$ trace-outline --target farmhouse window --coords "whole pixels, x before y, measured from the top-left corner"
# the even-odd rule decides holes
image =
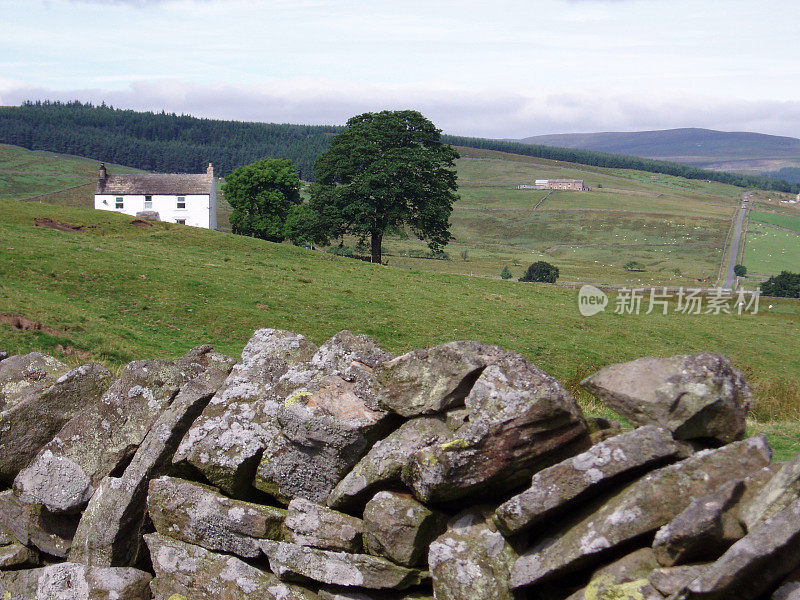
[[[153,206],[152,203],[152,196],[147,195],[149,196],[145,196],[144,205],[144,209],[147,210],[151,210]]]
[[[116,197],[115,202],[115,208],[118,209],[122,209],[124,208],[124,204],[123,197]]]
[[[186,219],[177,219],[176,222],[178,224],[185,225],[186,223]]]
[[[177,201],[177,208],[180,209],[184,209],[186,208],[185,201],[185,197],[183,196],[178,196]]]

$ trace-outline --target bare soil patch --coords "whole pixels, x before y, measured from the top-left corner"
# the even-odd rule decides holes
[[[4,323],[15,329],[23,331],[40,331],[52,335],[58,335],[60,332],[51,327],[44,324],[42,322],[33,320],[19,314],[3,313],[5,314],[0,314],[0,323]]]
[[[132,221],[131,220],[131,225],[142,228],[151,228],[153,224],[149,222],[141,219],[136,219]]]
[[[64,223],[48,218],[35,218],[34,221],[36,227],[45,227],[66,232],[82,232],[84,228],[81,226],[72,225]]]

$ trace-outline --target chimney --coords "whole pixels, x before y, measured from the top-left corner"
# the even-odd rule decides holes
[[[213,180],[214,175],[214,171],[213,166],[211,162],[209,162],[207,169],[207,175],[209,175]]]
[[[107,177],[107,172],[105,166],[101,163],[100,167],[99,168],[99,179],[100,181],[104,181]]]

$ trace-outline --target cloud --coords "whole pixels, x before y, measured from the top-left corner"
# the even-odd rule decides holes
[[[83,89],[60,91],[27,85],[18,81],[0,79],[0,105],[18,104],[27,99],[80,100],[139,110],[163,110],[206,117],[253,121],[313,124],[343,124],[350,116],[367,111],[408,108],[418,109],[447,133],[484,137],[519,138],[540,134],[597,131],[628,131],[682,127],[702,127],[725,130],[752,131],[800,137],[800,101],[752,101],[699,97],[665,97],[654,95],[605,95],[576,92],[537,95],[508,91],[422,85],[374,85],[298,79],[249,85],[207,85],[176,80],[138,81],[121,90]]]
[[[68,0],[74,4],[84,4],[97,5],[102,7],[106,7],[110,5],[125,6],[131,6],[141,8],[177,2],[187,0]],[[214,0],[188,0],[189,2],[206,3]]]

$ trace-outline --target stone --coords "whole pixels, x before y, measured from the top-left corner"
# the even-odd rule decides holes
[[[712,352],[663,358],[646,357],[627,363],[608,366],[581,382],[583,387],[618,413],[637,425],[657,425],[672,431],[677,440],[707,440],[716,445],[728,443],[741,438],[745,431],[745,418],[753,395],[741,372],[734,368],[727,357]]]
[[[762,522],[778,513],[800,498],[800,453],[791,460],[785,463],[782,467],[747,504],[743,511],[742,517],[748,529],[752,529]]]
[[[108,476],[102,480],[83,514],[74,538],[70,556],[72,562],[97,566],[131,566],[136,564],[141,544],[141,530],[146,512],[146,500],[149,481],[162,475],[171,467],[172,457],[180,441],[216,391],[223,383],[233,365],[233,359],[214,352],[209,346],[205,350],[207,366],[204,372],[196,376],[183,386],[169,407],[159,416],[135,453],[131,462],[119,478]]]
[[[367,504],[364,509],[364,548],[370,554],[381,556],[406,567],[419,567],[426,563],[429,544],[444,531],[447,518],[444,514],[429,509],[415,500],[411,495],[395,492],[378,492]]]
[[[191,349],[183,356],[175,360],[174,363],[182,372],[188,381],[209,373],[213,373],[221,371],[229,374],[237,360],[229,356],[216,351],[211,344],[204,344]]]
[[[0,362],[10,357],[9,353],[5,351],[0,351]]]
[[[338,512],[326,507],[301,498],[296,498],[289,503],[284,523],[285,541],[299,545],[331,550],[353,553],[358,553],[362,551],[362,541],[363,523],[361,519]]]
[[[151,584],[154,600],[236,600],[247,598],[257,598],[261,600],[318,600],[316,594],[299,586],[285,584],[274,575],[256,568],[235,557],[215,553],[200,547],[157,534],[149,534],[144,537],[150,553],[155,576]]]
[[[646,578],[619,584],[613,582],[613,578],[601,576],[591,581],[587,587],[569,596],[564,600],[664,600],[662,595],[651,585]]]
[[[254,486],[287,504],[292,498],[300,497],[323,504],[334,487],[363,456],[376,441],[384,437],[398,425],[390,413],[373,409],[377,405],[373,367],[385,354],[370,337],[341,332],[321,346],[310,360],[293,366],[277,380],[267,394],[265,409],[280,433],[268,441],[254,481]]]
[[[265,540],[260,542],[262,550],[269,558],[270,569],[281,579],[293,579],[308,580],[331,585],[377,589],[402,589],[419,584],[423,578],[423,572],[396,565],[385,559],[368,555],[347,553],[324,550],[293,544]]]
[[[86,504],[91,497],[94,489],[89,478],[75,462],[63,456],[56,456],[48,449],[38,456],[35,463],[19,472],[14,483],[14,488],[21,501],[32,504],[41,504],[50,511],[54,513],[78,512],[81,507]]]
[[[68,421],[96,404],[112,383],[113,377],[110,371],[98,364],[87,364],[71,370],[56,379],[45,378],[36,383],[50,382],[49,386],[36,392],[31,388],[26,388],[26,398],[15,403],[9,408],[0,412],[0,483],[10,484],[19,471],[31,462],[39,451],[51,440]]]
[[[757,497],[765,487],[783,467],[785,463],[774,462],[769,465],[753,473],[742,479],[743,489],[740,499],[733,508],[731,512],[742,525],[746,531],[752,528],[748,526],[747,512],[753,505]],[[757,524],[753,522],[753,527]]]
[[[410,462],[413,455],[420,449],[449,440],[453,432],[441,417],[419,417],[408,421],[385,438],[377,442],[346,476],[339,482],[328,497],[327,504],[334,508],[344,508],[365,502],[380,488],[390,487],[400,484],[402,472]]]
[[[376,494],[366,505],[364,511],[364,548],[370,554],[384,557],[398,564],[409,567],[423,566],[427,559],[428,547],[432,541],[444,532],[447,518],[444,514],[432,511],[417,501],[409,494],[385,491]]]
[[[436,600],[429,594],[424,592],[394,591],[389,591],[383,590],[379,591],[369,590],[370,591],[363,590],[355,591],[344,588],[325,588],[318,590],[319,600]]]
[[[267,393],[281,376],[286,374],[291,366],[311,359],[318,348],[301,335],[274,329],[262,329],[255,332],[243,350],[241,359],[234,367],[224,385],[212,399],[186,434],[174,455],[173,462],[179,466],[187,464],[197,469],[214,485],[235,497],[245,497],[250,493],[255,472],[267,443],[280,434],[273,415],[264,414],[268,408],[274,413],[274,403],[265,404]]]
[[[679,447],[667,430],[654,426],[645,426],[608,439],[593,446],[587,451],[534,474],[529,489],[513,497],[497,508],[495,518],[499,528],[507,535],[514,535],[562,512],[568,507],[597,495],[619,481],[620,477],[637,475],[647,468],[667,461],[678,453]]]
[[[24,503],[10,490],[0,493],[0,528],[20,543],[27,546],[34,546],[44,553],[64,559],[68,554],[71,547],[73,537],[78,524],[78,517],[74,515],[59,515],[51,513],[41,505]]]
[[[602,498],[588,505],[548,531],[539,543],[518,559],[512,571],[512,586],[516,588],[545,581],[597,563],[615,549],[641,536],[655,531],[680,514],[694,498],[708,493],[731,479],[741,478],[769,464],[771,452],[763,435],[732,443],[719,449],[702,451],[678,463],[658,469],[630,484],[609,498]]]
[[[377,368],[381,364],[394,358],[394,356],[382,349],[374,339],[366,335],[356,335],[347,330],[343,330],[335,335],[321,346],[310,360],[312,366],[328,372],[346,372],[352,369],[371,371]],[[376,397],[370,403],[370,407],[377,410],[378,406]]]
[[[97,485],[119,465],[131,457],[163,410],[167,408],[190,375],[173,363],[161,360],[134,361],[125,367],[119,379],[110,387],[99,403],[71,419],[15,479],[14,489],[29,502],[42,504],[60,512],[77,512],[83,508]],[[82,493],[66,494],[62,490],[75,490],[88,479],[88,485]]]
[[[437,600],[511,600],[515,597],[509,586],[509,575],[517,554],[511,545],[497,530],[491,518],[493,512],[487,508],[475,508],[461,513],[449,521],[446,532],[436,539],[429,547],[428,562],[433,584],[434,595]]]
[[[378,405],[385,410],[392,411],[406,418],[442,412],[449,408],[463,403],[472,386],[485,367],[504,352],[500,348],[471,341],[456,341],[429,348],[412,351],[380,365],[375,374],[380,386]]]
[[[0,362],[0,411],[4,412],[21,403],[35,398],[43,391],[52,385],[56,380],[69,371],[69,367],[54,358],[37,352],[24,355],[11,356]]]
[[[756,471],[742,479],[735,479],[724,484],[708,494],[693,500],[685,510],[657,532],[653,546],[661,564],[668,566],[717,557],[733,543],[745,535],[748,529],[744,516],[746,509],[752,505],[754,499],[782,466],[778,463],[774,463]]]
[[[252,597],[267,600],[318,600],[316,594],[299,586],[285,584],[274,575],[256,568],[234,557],[215,553],[200,547],[157,534],[147,534],[144,539],[150,551],[155,577],[151,585],[154,600],[235,600]]]
[[[165,476],[151,481],[147,502],[150,517],[158,533],[215,551],[225,552],[248,558],[255,558],[261,555],[258,539],[280,539],[282,526],[287,512],[282,509],[250,503],[225,497],[212,487],[175,478]]]
[[[770,600],[800,600],[800,570],[797,570],[788,576],[785,580],[772,596]]]
[[[107,568],[89,567],[72,563],[60,563],[36,569],[0,572],[0,597],[12,599],[51,600],[151,600],[149,585],[152,578],[148,573],[132,568]]]
[[[800,499],[796,501],[773,517],[759,524],[733,545],[684,590],[677,595],[680,599],[691,600],[697,599],[720,600],[755,600],[781,583],[785,577],[800,566]]]
[[[731,510],[739,501],[744,489],[743,480],[733,480],[708,494],[692,500],[685,510],[657,532],[653,543],[653,547],[661,565],[668,566],[713,559],[717,557],[736,541],[745,535],[745,530]]]
[[[512,490],[530,479],[533,473],[587,447],[589,440],[581,411],[573,397],[555,380],[517,354],[505,353],[484,369],[475,382],[465,400],[470,419],[450,435],[446,442],[422,448],[414,454],[408,468],[403,470],[403,481],[422,503],[439,503],[486,495],[490,489],[493,496]]]
[[[26,565],[34,565],[38,564],[39,560],[38,552],[19,543],[14,543],[6,545],[0,546],[0,570],[16,568]]]
[[[255,478],[254,486],[286,503],[296,496],[323,504],[335,486],[356,464],[373,444],[391,431],[392,421],[389,414],[369,408],[369,380],[372,376],[365,370],[361,378],[353,372],[346,379],[342,373],[326,374],[325,370],[318,370],[299,389],[294,381],[287,379],[276,386],[279,400],[275,405],[279,434],[268,443]]]
[[[654,569],[649,576],[649,581],[653,587],[665,596],[670,596],[677,593],[688,585],[702,574],[706,567],[705,565],[699,564],[697,565],[687,565]]]
[[[601,599],[626,600],[663,600],[661,595],[651,584],[648,580],[649,575],[659,565],[651,548],[644,548],[628,554],[593,573],[587,586],[567,598],[567,600],[594,600]]]

